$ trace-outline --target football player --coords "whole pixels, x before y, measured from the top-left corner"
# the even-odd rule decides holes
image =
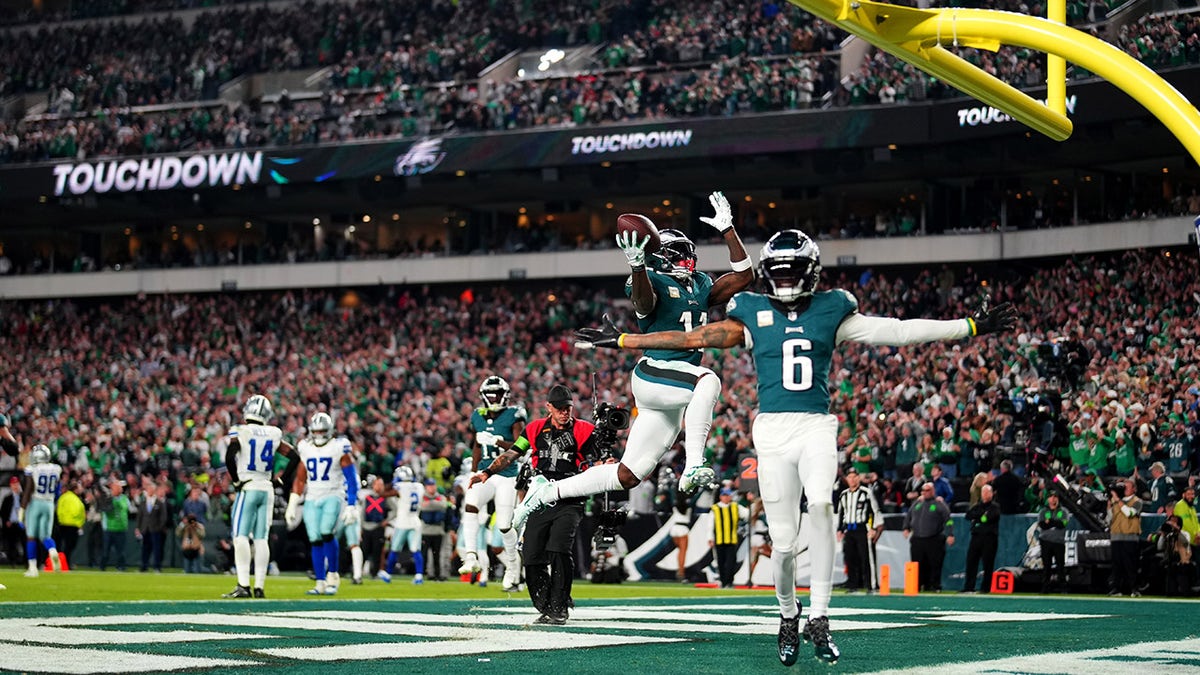
[[[333,437],[333,420],[326,412],[317,412],[309,419],[309,436],[298,443],[297,450],[304,469],[297,471],[285,513],[285,520],[290,529],[299,523],[301,495],[304,495],[303,521],[310,544],[313,569],[316,580],[314,588],[305,593],[312,595],[335,595],[340,583],[339,572],[339,547],[334,533],[340,519],[346,527],[358,527],[357,493],[358,481],[351,443],[345,437]]]
[[[518,528],[533,511],[559,499],[633,488],[651,473],[678,436],[681,426],[684,432],[685,468],[678,486],[688,495],[715,482],[715,472],[704,463],[704,449],[722,382],[712,370],[700,365],[702,353],[699,349],[657,348],[647,350],[632,372],[631,387],[638,412],[631,425],[621,463],[597,465],[580,474],[552,484],[543,477],[534,477],[516,516]],[[616,239],[632,271],[626,283],[625,293],[631,298],[641,332],[691,331],[707,324],[709,308],[724,304],[736,293],[746,289],[754,279],[753,264],[735,230],[730,205],[721,191],[709,195],[716,215],[700,219],[721,233],[728,249],[731,270],[714,281],[705,273],[696,271],[695,245],[680,231],[669,229],[661,231],[661,249],[649,257],[644,250],[650,236],[639,242],[635,233],[622,231]]]
[[[829,371],[833,350],[844,341],[894,346],[942,340],[952,340],[1012,329],[1017,313],[1008,303],[989,310],[986,305],[972,318],[944,321],[871,317],[858,314],[856,298],[842,289],[817,292],[821,269],[817,244],[799,230],[784,230],[772,236],[763,248],[758,269],[766,291],[738,293],[728,302],[727,319],[690,332],[664,332],[644,335],[622,334],[608,321],[603,328],[579,330],[577,346],[652,349],[730,348],[744,344],[753,356],[758,382],[759,410],[751,431],[758,455],[760,487],[774,553],[772,559],[781,619],[777,652],[784,665],[793,665],[798,658],[800,606],[795,597],[795,560],[802,494],[807,493],[813,536],[809,543],[812,568],[810,617],[803,629],[802,638],[815,644],[815,657],[833,664],[841,655],[830,634],[827,614],[832,584],[834,553],[834,522],[832,497],[837,471],[837,418],[829,413]]]
[[[54,571],[61,571],[61,563],[55,543],[51,536],[55,515],[55,505],[60,492],[61,466],[51,461],[51,451],[46,445],[38,444],[31,450],[31,464],[24,470],[25,482],[22,492],[21,506],[24,511],[28,568],[23,576],[38,577],[37,555],[39,542],[46,548]]]
[[[243,408],[244,423],[232,427],[229,432],[225,460],[232,487],[237,493],[232,509],[231,529],[238,586],[222,597],[233,598],[265,597],[264,586],[270,559],[268,534],[274,507],[275,454],[279,453],[289,458],[293,456],[293,447],[284,441],[281,428],[269,424],[274,414],[270,401],[264,395],[252,395]],[[255,584],[252,594],[250,586],[250,570],[252,557],[255,571]],[[295,470],[293,461],[285,471],[285,477]]]
[[[364,566],[363,552],[361,548],[363,513],[362,499],[358,499],[356,506],[345,505],[345,510],[355,510],[354,514],[343,513],[338,519],[338,524],[335,530],[335,540],[344,540],[350,552],[352,567],[352,584],[361,586]],[[373,482],[373,477],[369,476],[359,487],[365,487]],[[327,587],[330,580],[327,572]]]
[[[460,575],[484,571],[480,558],[480,529],[486,529],[489,517],[486,507],[489,501],[495,500],[496,525],[502,537],[504,550],[502,561],[505,566],[503,591],[518,592],[521,578],[521,566],[518,548],[518,528],[513,526],[514,508],[516,504],[516,477],[520,466],[513,464],[500,471],[489,481],[469,486],[466,492],[462,532],[464,542]],[[521,435],[527,420],[527,413],[523,406],[507,405],[511,390],[507,381],[493,374],[483,381],[478,391],[485,405],[474,410],[471,417],[471,425],[476,434],[476,442],[472,450],[472,467],[480,471],[485,469]]]
[[[423,584],[424,562],[421,546],[421,528],[420,509],[423,486],[415,481],[415,474],[409,466],[400,466],[395,469],[391,489],[384,492],[384,496],[395,497],[396,512],[393,522],[394,531],[388,557],[384,569],[379,572],[378,578],[386,583],[390,583],[393,570],[400,551],[405,547],[411,552],[415,567],[414,584]]]

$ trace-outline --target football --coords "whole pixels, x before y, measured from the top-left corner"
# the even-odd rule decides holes
[[[661,246],[661,241],[657,227],[649,218],[641,214],[625,213],[617,217],[617,228],[618,232],[634,231],[641,242],[648,234],[650,238],[645,247],[646,253],[651,254],[658,252]]]

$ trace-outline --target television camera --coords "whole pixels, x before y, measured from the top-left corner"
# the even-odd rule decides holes
[[[601,461],[617,457],[616,447],[619,439],[619,433],[630,426],[631,416],[630,411],[608,402],[601,402],[594,405],[594,421],[596,426],[592,436]],[[593,541],[597,551],[605,551],[613,546],[621,529],[627,520],[628,512],[611,506],[609,493],[605,493],[600,505],[602,510],[597,514]]]

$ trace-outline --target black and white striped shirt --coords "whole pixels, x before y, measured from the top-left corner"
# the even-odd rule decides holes
[[[883,522],[876,522],[880,515],[878,503],[870,490],[860,487],[852,491],[848,489],[842,491],[838,500],[837,512],[838,516],[837,527],[839,531],[851,531],[859,529],[870,529]]]

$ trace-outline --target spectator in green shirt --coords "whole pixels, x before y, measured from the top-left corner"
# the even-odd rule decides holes
[[[105,571],[110,561],[114,563],[117,571],[125,571],[125,563],[126,534],[128,529],[130,505],[129,499],[123,492],[123,484],[117,480],[110,480],[109,485],[111,492],[111,497],[102,508],[105,545],[100,567],[101,571]]]

